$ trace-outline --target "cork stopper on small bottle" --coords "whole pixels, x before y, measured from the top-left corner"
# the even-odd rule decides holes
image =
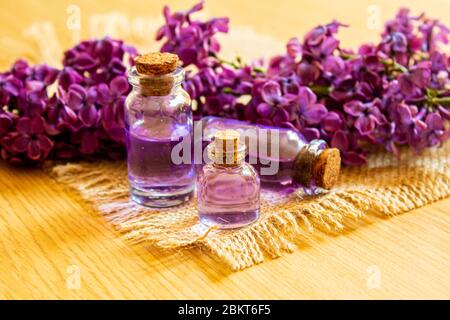
[[[322,150],[319,152],[309,146],[302,149],[297,156],[295,162],[295,171],[294,180],[307,187],[311,187],[312,181],[317,186],[326,189],[332,188],[336,183],[338,179],[340,171],[341,161],[339,150],[335,148],[329,148]]]
[[[141,93],[146,96],[163,96],[168,95],[171,91],[175,80],[171,74],[177,69],[180,61],[178,56],[176,54],[155,52],[157,53],[150,53],[137,56],[135,59],[136,71],[143,77],[140,79]]]
[[[245,145],[240,142],[240,136],[239,132],[235,130],[228,129],[217,131],[214,135],[214,140],[212,146],[211,152],[212,158],[216,164],[231,166],[240,163],[245,155]]]

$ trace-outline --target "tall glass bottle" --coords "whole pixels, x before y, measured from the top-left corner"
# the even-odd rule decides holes
[[[339,150],[335,148],[329,148],[324,140],[315,140],[308,142],[299,132],[289,129],[253,124],[243,121],[232,119],[209,116],[203,118],[200,124],[202,132],[203,145],[209,144],[216,132],[221,130],[230,129],[238,131],[247,145],[248,155],[248,160],[259,172],[261,181],[268,183],[274,183],[282,185],[296,184],[312,189],[318,187],[329,189],[337,182],[340,170],[340,157]],[[266,170],[271,167],[275,170]]]
[[[183,151],[174,153],[174,147],[185,141],[190,149],[192,134],[192,114],[189,95],[180,87],[184,77],[184,70],[178,66],[178,56],[171,54],[156,53],[139,56],[136,60],[136,66],[130,69],[128,75],[129,82],[133,88],[126,100],[126,118],[128,174],[130,186],[131,198],[136,202],[143,205],[154,207],[166,207],[180,204],[190,199],[193,193],[195,177],[192,162],[183,161]]]

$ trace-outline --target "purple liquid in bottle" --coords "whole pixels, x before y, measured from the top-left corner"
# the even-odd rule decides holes
[[[129,180],[133,190],[133,197],[138,201],[144,201],[146,196],[151,193],[154,198],[162,197],[159,201],[154,199],[153,206],[166,206],[176,200],[178,194],[191,193],[194,179],[194,172],[192,164],[174,164],[172,158],[172,149],[184,139],[191,139],[191,134],[187,127],[173,127],[169,125],[149,125],[148,120],[147,123],[137,123],[131,128],[127,130],[128,160],[128,170]],[[139,193],[143,193],[144,199],[139,198]],[[166,195],[172,195],[169,199],[165,198]]]
[[[128,173],[131,199],[140,204],[153,207],[167,207],[180,204],[190,199],[193,194],[195,175],[193,164],[191,158],[184,158],[184,150],[192,151],[192,115],[189,96],[181,87],[184,71],[179,68],[173,73],[157,77],[139,75],[133,67],[129,73],[129,81],[133,86],[133,90],[128,96],[126,102],[126,124]],[[170,86],[168,91],[161,94],[161,87],[166,90],[167,82]]]
[[[232,167],[220,167],[213,164],[204,166],[198,177],[198,208],[200,220],[205,224],[209,226],[219,226],[224,229],[241,227],[249,224],[253,222],[259,217],[260,195],[259,179],[257,174],[253,167],[246,163]]]

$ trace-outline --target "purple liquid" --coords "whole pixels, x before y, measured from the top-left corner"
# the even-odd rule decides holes
[[[281,185],[288,185],[293,183],[294,171],[294,165],[293,160],[275,159],[268,157],[260,157],[265,161],[270,161],[277,164],[278,169],[277,173],[273,175],[262,175],[261,180],[265,183],[275,183]],[[265,164],[261,164],[259,161],[253,165],[257,171],[257,172],[261,172],[261,169],[267,165]],[[263,162],[266,163],[268,162]]]
[[[172,149],[184,139],[191,139],[190,129],[186,126],[178,126],[168,121],[160,121],[161,119],[157,121],[138,122],[133,125],[127,132],[128,168],[128,172],[132,199],[140,204],[158,207],[163,207],[175,205],[183,202],[187,200],[192,196],[194,180],[194,171],[192,163],[187,163],[175,164],[172,158]],[[184,155],[181,151],[180,156]]]
[[[246,163],[243,164],[232,167],[223,167],[212,164],[204,166],[199,173],[197,183],[198,209],[201,222],[209,226],[217,226],[223,229],[228,229],[240,227],[250,224],[259,218],[260,189],[259,178],[253,167]]]

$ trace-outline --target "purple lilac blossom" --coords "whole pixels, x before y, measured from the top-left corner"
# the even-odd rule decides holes
[[[366,163],[366,156],[379,145],[398,156],[402,146],[410,146],[419,152],[425,148],[440,145],[449,138],[450,102],[450,59],[441,46],[447,44],[450,31],[444,24],[423,14],[414,17],[407,9],[400,9],[394,19],[388,21],[378,43],[361,45],[357,50],[342,49],[338,36],[339,29],[346,26],[336,21],[315,27],[303,37],[294,37],[288,41],[285,53],[268,59],[267,64],[260,59],[247,64],[238,57],[230,62],[221,58],[217,34],[228,32],[229,18],[223,17],[203,21],[193,16],[205,6],[203,0],[186,11],[173,12],[166,6],[163,11],[165,23],[157,32],[156,38],[162,41],[161,50],[178,54],[187,70],[184,86],[192,98],[195,117],[214,115],[289,128],[300,132],[308,139],[322,138],[332,146],[340,149],[344,164],[359,165]],[[17,164],[39,163],[46,159],[70,159],[100,155],[117,158],[124,154],[124,100],[130,89],[125,72],[137,51],[119,40],[105,38],[100,40],[84,41],[64,53],[62,71],[44,65],[30,66],[25,60],[18,60],[6,71],[0,74],[0,155],[6,161]]]
[[[2,108],[0,112],[0,155],[2,159],[15,164],[37,164],[49,158],[66,160],[97,155],[105,155],[115,158],[123,154],[124,144],[123,134],[124,126],[124,101],[130,89],[125,74],[127,66],[136,54],[136,50],[120,41],[106,38],[100,40],[84,41],[64,53],[63,70],[58,70],[46,65],[31,66],[24,60],[17,60],[9,70],[0,74],[0,97]]]

